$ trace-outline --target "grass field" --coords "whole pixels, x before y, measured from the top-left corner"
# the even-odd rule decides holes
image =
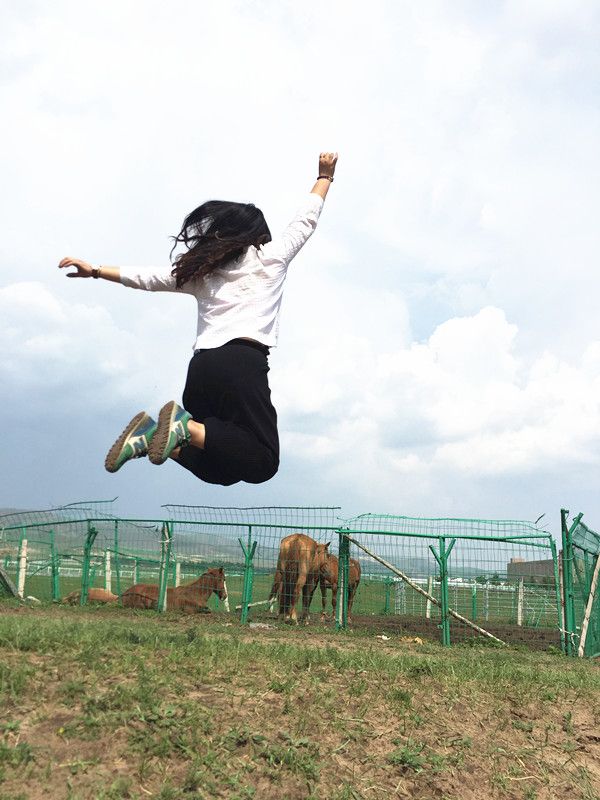
[[[485,646],[479,641],[449,649],[399,635],[377,640],[377,630],[337,633],[317,623],[296,629],[269,622],[248,629],[219,615],[193,617],[113,608],[25,607],[6,600],[0,604],[0,800],[34,799],[201,798],[323,798],[328,800],[386,798],[508,798],[597,800],[600,796],[600,664],[556,655]]]

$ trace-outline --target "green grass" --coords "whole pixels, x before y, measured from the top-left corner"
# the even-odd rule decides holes
[[[277,626],[255,632],[235,622],[226,628],[220,615],[199,619],[172,614],[138,613],[118,608],[87,609],[59,607],[20,609],[9,603],[0,604],[0,798],[26,796],[37,786],[47,786],[48,797],[73,798],[157,797],[183,799],[212,797],[373,798],[392,796],[398,784],[415,797],[460,797],[465,785],[482,796],[533,797],[543,784],[547,796],[592,799],[595,774],[581,747],[582,736],[600,723],[600,668],[592,662],[521,650],[458,646],[448,650],[434,644],[407,646],[397,637],[384,645],[371,634],[337,634],[319,625],[308,628]],[[592,755],[597,744],[591,738],[586,746]]]

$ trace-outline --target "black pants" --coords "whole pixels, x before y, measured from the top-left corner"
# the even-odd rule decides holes
[[[196,421],[204,424],[206,435],[204,449],[188,446],[181,449],[178,462],[205,482],[227,486],[242,481],[253,483],[265,482],[276,474],[279,464],[279,443],[276,412],[271,402],[268,381],[268,348],[257,343],[236,339],[220,347],[196,351],[190,362],[183,397],[183,405]]]

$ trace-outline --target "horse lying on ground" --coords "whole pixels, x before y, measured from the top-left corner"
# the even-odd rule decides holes
[[[113,603],[118,601],[118,596],[107,590],[98,588],[90,588],[88,591],[87,603]],[[74,591],[66,596],[62,601],[62,603],[74,605],[78,605],[80,603],[81,591]]]
[[[220,600],[227,600],[224,571],[222,567],[209,569],[197,579],[191,583],[172,588],[167,588],[167,610],[178,609],[190,613],[210,613],[206,603],[213,592],[217,595]],[[124,607],[143,609],[157,609],[159,586],[152,584],[136,584],[125,591],[120,598]]]
[[[337,599],[338,583],[338,559],[334,554],[329,554],[327,560],[321,570],[319,581],[322,599],[322,608],[321,619],[324,620],[326,616],[326,597],[327,589],[331,587],[332,593],[332,615],[335,616]],[[352,607],[355,594],[360,581],[361,573],[360,563],[356,559],[350,558],[349,563],[348,588],[348,604],[347,617],[349,622],[351,619]]]
[[[298,625],[296,605],[302,593],[302,620],[308,623],[310,601],[318,582],[321,569],[327,558],[330,543],[320,544],[306,534],[293,534],[281,540],[276,572],[269,600],[279,596],[279,617]]]

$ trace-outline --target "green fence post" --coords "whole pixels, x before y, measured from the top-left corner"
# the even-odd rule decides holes
[[[561,598],[560,581],[558,559],[556,544],[553,538],[549,536],[549,544],[553,561],[553,565],[555,588],[555,592],[557,611],[557,617],[561,643],[561,650],[565,653],[565,635],[563,627],[561,608]]]
[[[349,565],[350,543],[342,529],[339,533],[338,579],[338,589],[336,615],[336,630],[347,629],[348,605],[348,591]]]
[[[87,527],[87,531],[86,540],[84,546],[82,573],[82,581],[80,597],[80,605],[84,606],[87,602],[90,585],[91,554],[93,545],[98,532],[88,520]]]
[[[119,546],[119,535],[118,530],[119,520],[115,520],[114,525],[113,547],[114,551],[114,565],[116,576],[116,593],[119,599],[119,603],[122,603],[121,598],[121,579],[120,572],[121,568]]]
[[[52,590],[52,600],[56,602],[60,601],[60,595],[59,576],[60,572],[59,567],[59,557],[56,549],[54,532],[50,529],[51,568]]]
[[[574,655],[576,651],[574,639],[577,634],[575,618],[575,608],[572,569],[573,571],[574,557],[571,536],[584,514],[579,514],[575,517],[570,528],[567,523],[568,510],[561,508],[562,563],[565,628],[565,651],[567,655]]]
[[[448,558],[456,542],[456,538],[452,540],[447,550],[446,549],[445,537],[439,537],[439,555],[431,544],[430,549],[436,560],[440,569],[440,593],[441,615],[442,643],[445,647],[450,645],[449,603],[448,584]]]
[[[161,612],[165,611],[167,607],[167,589],[172,542],[172,523],[167,521],[162,524],[161,543],[161,557],[159,575],[159,589],[157,606],[157,610]]]
[[[245,560],[243,582],[241,608],[241,616],[240,620],[244,625],[248,620],[250,602],[252,602],[254,570],[253,560],[257,545],[257,541],[252,542],[252,526],[248,525],[248,535],[246,545],[240,537],[238,540],[243,551]]]

